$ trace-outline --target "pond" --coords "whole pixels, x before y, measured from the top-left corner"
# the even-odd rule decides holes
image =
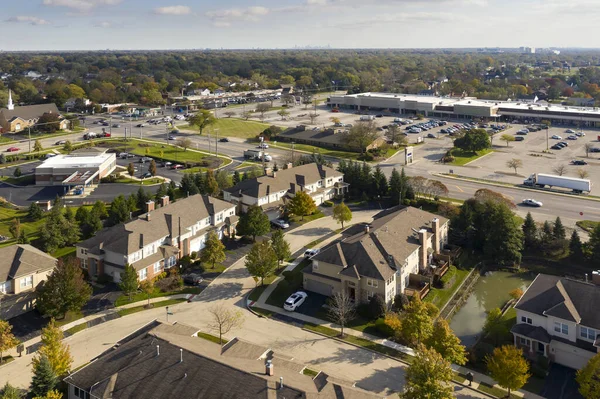
[[[450,326],[460,340],[467,348],[473,345],[476,341],[484,326],[487,314],[491,309],[500,308],[510,299],[509,292],[517,288],[525,290],[534,279],[535,275],[528,273],[513,273],[501,271],[491,271],[480,277],[468,298],[461,308],[451,319]]]

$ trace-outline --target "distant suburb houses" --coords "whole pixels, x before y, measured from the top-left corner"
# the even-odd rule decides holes
[[[297,192],[303,191],[309,194],[318,206],[326,201],[345,194],[349,185],[343,181],[343,173],[326,166],[312,163],[300,166],[277,171],[261,177],[245,180],[230,188],[223,190],[224,200],[236,204],[240,212],[245,212],[250,205],[259,205],[272,220],[277,219],[281,214],[286,201],[294,197]]]
[[[134,220],[99,231],[95,236],[76,245],[76,254],[81,266],[94,279],[101,275],[111,276],[115,282],[120,282],[120,275],[127,263],[136,269],[140,281],[150,278],[175,265],[181,257],[200,251],[204,247],[208,233],[213,230],[221,239],[224,234],[232,234],[237,220],[235,205],[212,197],[198,195],[194,195],[169,204],[169,196],[162,197],[160,203],[161,207],[156,210],[154,201],[148,201],[146,212]]]
[[[413,207],[405,207],[401,209],[396,208],[380,213],[370,224],[349,229],[346,237],[334,243],[313,257],[311,263],[303,271],[303,283],[306,290],[329,296],[344,291],[354,302],[366,302],[376,295],[380,295],[388,303],[392,302],[395,295],[404,293],[413,295],[431,280],[423,274],[434,274],[436,267],[435,259],[448,243],[448,219],[433,214]]]
[[[0,248],[0,319],[8,319],[29,311],[33,310],[35,302],[35,290],[37,286],[45,281],[57,265],[57,259],[28,244],[17,244]]]

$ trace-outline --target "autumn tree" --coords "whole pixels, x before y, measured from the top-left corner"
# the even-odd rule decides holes
[[[438,352],[443,358],[451,363],[462,365],[466,364],[467,359],[465,346],[462,345],[459,339],[450,328],[448,323],[445,319],[441,318],[435,322],[432,334],[425,342],[426,346]]]
[[[502,318],[502,313],[499,308],[495,308],[490,310],[487,316],[483,329],[484,334],[492,339],[497,346],[502,338],[508,333],[508,329],[505,324]]]
[[[39,139],[36,139],[34,143],[34,148],[33,148],[35,152],[39,152],[43,150],[43,147]]]
[[[270,106],[269,104],[265,103],[260,103],[256,105],[255,112],[257,112],[261,115],[260,116],[261,121],[265,119],[265,113],[269,111],[271,107]]]
[[[91,296],[92,290],[91,286],[84,280],[82,269],[78,266],[73,258],[58,261],[57,267],[52,272],[44,284],[39,285],[36,289],[36,308],[43,314],[52,317],[64,317],[68,311],[79,311],[84,304],[88,301]]]
[[[344,326],[355,318],[355,306],[352,298],[347,294],[345,290],[338,291],[329,300],[329,306],[327,310],[328,314],[332,321],[340,325],[341,329],[340,337],[344,338]]]
[[[18,238],[21,234],[21,230],[22,228],[19,219],[16,218],[11,221],[9,228],[9,231],[13,237],[14,239]]]
[[[127,167],[127,171],[131,178],[132,177],[133,177],[135,173],[135,168],[133,164],[133,163],[130,162]]]
[[[506,142],[506,146],[508,147],[509,143],[515,141],[515,137],[512,135],[508,134],[504,134],[500,137],[500,141],[501,140]]]
[[[3,361],[3,353],[11,349],[19,344],[19,340],[16,338],[12,332],[12,325],[4,320],[0,320],[0,365]]]
[[[201,251],[200,256],[200,260],[204,263],[209,263],[214,270],[214,268],[216,263],[223,262],[226,258],[225,251],[225,247],[219,238],[215,231],[210,231],[206,240],[205,247]]]
[[[579,391],[583,398],[590,399],[600,399],[600,354],[597,354],[589,360],[585,367],[577,371],[576,381],[579,385]]]
[[[265,240],[265,241],[259,243],[255,243],[246,257],[245,265],[250,275],[257,278],[260,278],[262,286],[264,283],[264,279],[274,274],[277,268],[278,264],[277,256],[270,242]]]
[[[344,223],[350,222],[352,219],[352,212],[344,202],[341,202],[341,203],[334,206],[333,211],[333,219],[335,220],[342,225],[342,230],[344,227]]]
[[[195,126],[199,129],[199,133],[201,136],[205,128],[215,123],[216,123],[216,119],[213,114],[209,110],[201,109],[189,119],[189,124]]]
[[[283,261],[291,256],[291,252],[289,244],[285,239],[283,231],[280,229],[276,229],[278,230],[274,231],[271,237],[271,244],[274,251],[279,264],[281,264]]]
[[[402,322],[402,335],[406,341],[414,345],[422,343],[432,335],[433,331],[433,318],[438,314],[438,310],[432,303],[424,303],[417,295],[412,298],[410,302],[405,308],[404,318]]]
[[[244,321],[244,317],[242,311],[227,308],[222,304],[212,306],[209,310],[212,320],[209,324],[209,328],[217,332],[219,337],[219,344],[222,345],[223,335],[228,333],[233,329],[241,327]]]
[[[61,377],[65,375],[70,371],[73,360],[68,345],[62,341],[64,336],[63,332],[54,319],[51,319],[50,323],[42,329],[41,340],[41,346],[36,355],[32,360],[34,367],[41,362],[42,357],[46,357],[55,375]]]
[[[307,193],[303,191],[298,191],[295,195],[288,203],[288,211],[292,214],[301,217],[301,220],[304,220],[304,216],[312,215],[317,209],[315,202]]]
[[[152,159],[149,165],[148,171],[152,176],[156,176],[157,170],[156,160]]]
[[[515,174],[517,174],[517,169],[523,167],[523,163],[521,159],[513,158],[506,162],[507,167],[511,168],[515,170]]]
[[[434,349],[428,349],[421,345],[412,361],[406,371],[405,379],[406,383],[405,389],[401,397],[404,399],[421,399],[425,398],[446,399],[450,399],[454,398],[453,389],[450,383],[453,377],[453,373],[450,362],[444,359],[441,354],[437,353]]]
[[[495,348],[491,356],[486,357],[487,367],[492,376],[498,383],[502,387],[508,389],[508,396],[511,397],[511,390],[518,390],[526,383],[530,376],[529,371],[529,363],[523,356],[522,350],[512,345],[506,345],[501,347]]]
[[[146,307],[150,307],[150,301],[151,297],[155,290],[155,284],[154,279],[148,278],[147,278],[140,283],[140,288],[142,292],[146,294],[147,298],[147,303]]]
[[[184,152],[193,145],[191,139],[187,138],[181,138],[176,141],[177,146],[178,146],[184,149]]]
[[[513,300],[517,301],[521,298],[523,294],[523,290],[521,288],[517,288],[513,290],[512,289],[509,293],[509,295]]]

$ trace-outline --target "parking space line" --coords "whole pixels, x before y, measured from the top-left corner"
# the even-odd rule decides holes
[[[464,192],[465,191],[458,186],[455,186],[460,192]]]

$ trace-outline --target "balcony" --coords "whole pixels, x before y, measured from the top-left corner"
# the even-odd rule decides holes
[[[404,294],[408,296],[418,296],[421,300],[428,294],[431,288],[430,278],[422,275],[416,274],[411,273],[409,277],[409,285],[404,289]]]

